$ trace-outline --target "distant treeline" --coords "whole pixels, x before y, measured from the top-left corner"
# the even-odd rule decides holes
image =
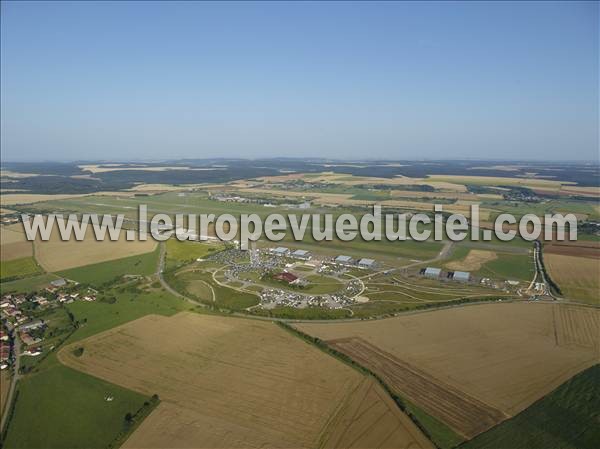
[[[426,162],[406,161],[393,161],[394,165],[386,165],[386,161],[351,163],[318,159],[308,160],[287,158],[257,159],[256,160],[236,159],[180,160],[142,164],[149,167],[170,166],[192,169],[150,171],[136,170],[140,163],[122,164],[121,168],[130,169],[93,173],[80,169],[84,162],[62,163],[51,162],[29,163],[6,162],[2,164],[3,170],[42,175],[23,178],[2,178],[5,189],[23,189],[33,193],[91,193],[104,190],[121,190],[133,187],[136,183],[155,183],[180,185],[204,183],[218,183],[298,172],[311,173],[330,171],[340,174],[391,179],[400,176],[423,178],[429,175],[487,176],[498,177],[523,177],[529,172],[536,172],[538,177],[576,182],[582,186],[600,186],[600,166],[580,163],[567,164],[520,163],[511,171],[495,169],[496,164],[507,165],[511,162],[489,161],[430,161]],[[487,188],[470,185],[469,190],[475,193],[492,193]],[[388,189],[387,183],[381,183],[375,188]],[[428,189],[421,186],[417,187],[402,186],[407,189]],[[72,178],[90,174],[90,178]]]

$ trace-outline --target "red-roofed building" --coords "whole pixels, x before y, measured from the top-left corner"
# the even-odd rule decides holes
[[[298,277],[291,273],[287,272],[283,272],[274,276],[275,279],[287,282],[287,283],[291,283],[297,280],[299,278]]]

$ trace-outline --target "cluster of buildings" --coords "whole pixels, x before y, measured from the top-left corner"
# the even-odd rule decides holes
[[[428,278],[436,279],[443,278],[443,275],[445,272],[446,278],[461,282],[468,282],[471,280],[471,276],[470,272],[458,271],[443,272],[441,268],[431,267],[427,267],[420,270],[420,274]]]
[[[343,255],[338,255],[333,259],[333,263],[341,266],[350,267],[357,267],[367,269],[373,269],[378,265],[374,259],[366,258],[362,258],[358,260],[353,259],[351,256]],[[270,254],[281,257],[287,257],[295,259],[307,261],[312,259],[312,255],[309,251],[301,249],[294,250],[282,246],[269,249]]]
[[[260,307],[264,309],[272,309],[276,307],[289,307],[301,309],[312,307],[323,307],[333,309],[339,309],[354,303],[353,299],[343,294],[319,295],[308,295],[277,289],[269,288],[262,291],[260,295],[261,300]]]
[[[9,337],[7,333],[3,330],[0,330],[0,370],[6,369],[9,365],[10,353],[11,351]]]
[[[42,310],[46,308],[54,307],[61,303],[71,303],[77,300],[88,301],[88,302],[95,301],[96,297],[94,293],[81,294],[77,292],[64,292],[60,289],[68,284],[64,279],[59,279],[52,282],[43,292],[30,295],[16,295],[8,294],[3,296],[0,300],[0,309],[2,313],[2,317],[10,326],[17,327],[30,320],[30,312],[33,310]]]
[[[339,255],[333,260],[336,264],[350,267],[351,266],[356,266],[360,268],[367,269],[372,269],[376,267],[376,262],[374,259],[366,258],[362,258],[357,261],[350,256],[344,255]]]
[[[90,302],[96,300],[96,295],[90,290],[86,293],[81,293],[74,291],[65,291],[69,283],[63,278],[52,281],[43,291],[27,295],[19,294],[6,294],[0,298],[0,309],[3,328],[15,333],[26,348],[21,355],[36,356],[42,353],[38,345],[43,341],[43,337],[47,324],[42,320],[33,318],[39,315],[38,311],[57,307],[63,303],[71,303],[77,300]],[[9,334],[3,330],[1,334],[0,367],[5,370],[10,364],[10,341]]]
[[[299,249],[293,251],[288,248],[284,247],[277,247],[269,250],[270,254],[281,257],[288,257],[300,260],[304,260],[306,261],[311,260],[312,256],[310,252],[305,250]]]

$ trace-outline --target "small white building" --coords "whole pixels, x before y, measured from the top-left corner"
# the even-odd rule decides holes
[[[284,247],[278,247],[271,250],[271,253],[277,256],[285,256],[289,254],[290,252],[290,250],[288,248]]]
[[[358,263],[358,266],[362,268],[370,269],[374,268],[376,263],[374,259],[364,258],[362,259],[360,259]]]
[[[291,253],[291,256],[298,259],[305,260],[310,260],[312,256],[311,255],[307,250],[298,249]]]
[[[439,277],[441,273],[441,268],[427,267],[424,272],[424,276],[432,278],[437,278]]]
[[[464,282],[468,282],[470,279],[470,274],[469,272],[459,271],[455,271],[452,277],[453,280]]]
[[[54,287],[61,287],[66,285],[66,281],[64,278],[60,278],[50,282],[50,284]]]
[[[348,265],[352,264],[354,262],[352,258],[349,256],[344,255],[340,255],[336,257],[334,261],[339,264]]]

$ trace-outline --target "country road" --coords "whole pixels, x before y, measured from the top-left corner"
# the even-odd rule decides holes
[[[14,336],[14,343],[13,352],[15,356],[15,361],[13,369],[14,373],[11,379],[11,383],[4,406],[4,410],[1,410],[0,427],[0,433],[4,431],[6,423],[14,398],[17,383],[22,376],[19,372],[20,366],[20,361],[21,345],[20,340],[15,329],[10,330]]]

